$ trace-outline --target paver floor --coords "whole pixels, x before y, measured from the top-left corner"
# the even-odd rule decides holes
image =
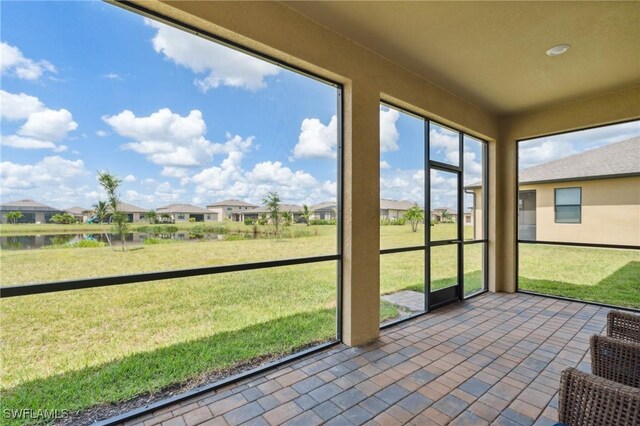
[[[589,336],[601,333],[605,327],[607,308],[523,294],[488,293],[465,302],[450,305],[423,316],[384,330],[376,342],[355,348],[339,345],[259,375],[132,420],[126,424],[161,425],[306,425],[398,425],[403,424],[426,425],[551,425],[557,422],[557,393],[560,371],[571,365],[590,372]]]

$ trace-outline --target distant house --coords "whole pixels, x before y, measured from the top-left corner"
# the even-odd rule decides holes
[[[144,220],[144,216],[148,209],[147,209],[123,202],[118,203],[118,211],[127,214],[128,220],[130,222],[140,222]]]
[[[83,223],[85,220],[85,212],[88,210],[81,207],[75,206],[77,207],[73,207],[66,209],[65,208],[65,212],[71,214],[78,222]]]
[[[303,219],[301,219],[303,207],[299,205],[289,204],[280,204],[279,209],[281,213],[287,212],[291,212],[293,214],[294,222],[299,222]],[[242,214],[241,220],[243,221],[246,219],[257,220],[261,214],[268,215],[269,211],[267,207],[262,206],[256,208],[245,211]]]
[[[640,137],[634,137],[620,142],[614,143],[525,169],[519,172],[518,213],[518,238],[525,240],[578,242],[623,245],[640,245],[640,233],[628,231],[638,229],[640,222]],[[475,199],[481,201],[479,185],[470,185],[476,194]],[[482,207],[479,203],[476,209],[476,220],[480,217]],[[482,220],[477,220],[476,233],[481,227]]]
[[[157,209],[156,212],[158,216],[168,214],[172,223],[187,222],[192,218],[197,222],[207,222],[214,221],[214,213],[207,209],[198,206],[187,204],[171,204]]]
[[[206,206],[208,210],[212,212],[212,220],[221,222],[226,219],[237,222],[242,221],[242,216],[245,211],[254,209],[258,207],[257,205],[251,204],[244,201],[234,199],[230,199],[211,204]]]
[[[24,199],[1,204],[0,205],[0,223],[7,223],[6,215],[10,212],[15,211],[22,213],[22,217],[18,221],[18,223],[50,223],[51,219],[54,215],[64,213],[64,211],[38,202],[30,199]]]
[[[337,216],[337,203],[334,201],[328,201],[320,203],[308,207],[312,214],[310,216],[311,219],[322,220],[336,220]]]
[[[458,215],[456,210],[450,208],[442,207],[432,209],[431,214],[431,222],[448,223],[457,223],[457,217]]]
[[[397,219],[403,217],[406,212],[417,204],[414,202],[403,200],[400,201],[388,199],[380,199],[380,219]]]

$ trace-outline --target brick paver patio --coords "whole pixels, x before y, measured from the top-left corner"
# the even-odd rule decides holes
[[[590,371],[588,348],[590,335],[604,331],[607,308],[522,294],[485,294],[469,301],[448,306],[427,315],[384,330],[378,341],[359,348],[350,348],[340,345],[221,389],[163,409],[127,423],[145,425],[280,425],[349,425],[353,424],[386,425],[412,424],[417,425],[550,425],[557,421],[557,391],[560,372],[569,365]]]

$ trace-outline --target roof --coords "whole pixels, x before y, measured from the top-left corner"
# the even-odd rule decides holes
[[[519,184],[527,183],[568,180],[578,180],[586,178],[640,174],[640,137],[635,137],[619,142],[610,144],[522,170],[519,174]]]
[[[337,209],[337,203],[334,201],[326,201],[313,205],[312,205],[308,208],[312,211],[323,210],[330,210]]]
[[[303,208],[299,205],[289,204],[280,204],[279,207],[280,212],[288,212],[297,213],[301,212]],[[268,213],[269,209],[265,206],[261,206],[254,209],[244,211],[245,214],[250,213],[248,214],[253,214]]]
[[[76,206],[66,209],[65,210],[65,211],[74,215],[82,215],[85,211],[86,213],[87,209],[80,207]]]
[[[156,211],[161,214],[166,213],[181,213],[196,214],[211,213],[210,211],[204,208],[198,206],[187,204],[171,204],[166,206],[158,208]]]
[[[227,199],[229,200],[225,200],[213,203],[209,205],[207,205],[207,208],[214,207],[228,206],[235,207],[257,207],[257,205],[246,202],[241,200],[233,199]]]
[[[415,202],[404,200],[400,200],[380,199],[380,209],[387,210],[409,210],[417,204]]]
[[[150,209],[147,209],[123,202],[119,202],[118,205],[118,210],[123,213],[144,213],[148,211]]]
[[[7,210],[12,210],[35,211],[50,211],[61,212],[61,210],[38,202],[31,199],[24,199],[22,200],[11,201],[0,205],[0,210],[6,211]]]
[[[457,214],[457,211],[454,209],[449,208],[445,207],[440,207],[432,209],[432,213],[441,213],[445,211],[450,214],[455,215]]]

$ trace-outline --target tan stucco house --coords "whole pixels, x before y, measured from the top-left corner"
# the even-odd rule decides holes
[[[169,215],[170,221],[174,223],[183,222],[189,222],[192,217],[195,222],[206,222],[215,221],[213,212],[207,209],[198,206],[187,204],[171,204],[157,209],[156,212],[158,216],[165,215]]]
[[[237,222],[242,221],[242,214],[246,211],[257,208],[258,206],[241,200],[233,199],[229,199],[207,205],[206,208],[212,212],[212,220],[221,222],[225,220],[225,219]]]
[[[640,229],[640,137],[635,137],[620,142],[614,143],[525,169],[519,173],[518,207],[518,238],[522,240],[571,242],[621,245],[640,245],[640,233],[629,231]],[[479,186],[467,187],[474,190],[476,204],[474,221],[476,236],[481,234],[482,198],[479,194]]]
[[[16,211],[22,213],[22,217],[18,221],[18,223],[34,223],[38,224],[43,223],[49,223],[54,215],[64,213],[62,210],[46,205],[30,199],[23,199],[0,204],[0,223],[4,224],[7,223],[6,215],[11,212]]]

